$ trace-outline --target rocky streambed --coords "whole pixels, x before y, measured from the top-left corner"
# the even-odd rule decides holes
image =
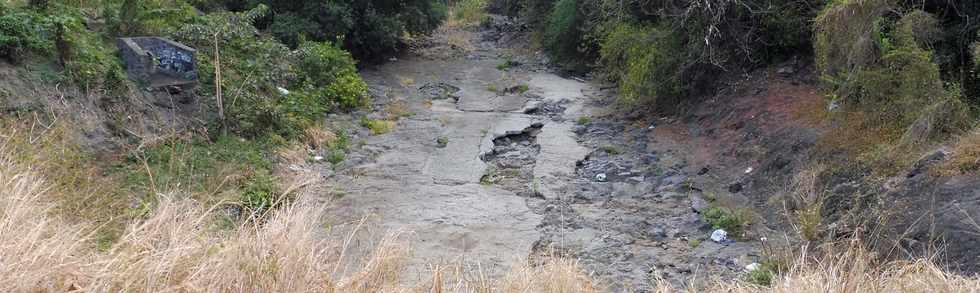
[[[332,198],[331,212],[340,222],[365,218],[380,231],[402,231],[410,240],[414,253],[407,278],[424,277],[432,264],[449,263],[475,266],[492,277],[503,273],[513,262],[555,255],[577,258],[611,290],[641,292],[655,279],[664,278],[680,284],[694,276],[732,278],[742,274],[745,266],[759,260],[757,241],[747,240],[719,243],[707,239],[712,231],[699,214],[702,193],[688,183],[699,174],[690,174],[680,149],[670,149],[656,143],[653,127],[610,118],[610,95],[589,81],[558,75],[539,58],[514,52],[501,39],[516,39],[506,24],[468,30],[446,29],[412,54],[362,72],[375,97],[374,111],[368,117],[390,117],[393,105],[399,105],[399,112],[409,112],[388,134],[353,133],[358,142],[345,164],[324,171],[330,185],[345,196],[323,195]],[[470,48],[444,42],[463,37]]]

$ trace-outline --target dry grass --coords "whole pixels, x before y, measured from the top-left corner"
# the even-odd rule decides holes
[[[980,292],[980,279],[966,277],[949,273],[928,260],[922,259],[909,262],[899,262],[877,263],[873,254],[853,244],[842,247],[834,247],[827,250],[818,257],[802,254],[793,268],[774,279],[771,287],[763,287],[743,282],[716,282],[699,292],[720,292],[743,293],[760,292],[791,293],[830,292],[847,293],[882,292]],[[658,283],[658,292],[674,292],[670,285],[662,281]]]
[[[815,164],[809,166],[796,175],[790,188],[788,199],[783,204],[787,214],[790,216],[790,222],[794,229],[801,238],[808,241],[815,241],[819,239],[823,228],[823,210],[824,200],[826,196],[822,187],[819,183],[819,177],[827,168],[821,164]]]
[[[604,291],[584,268],[574,259],[553,259],[538,265],[522,262],[501,278],[493,279],[481,270],[457,266],[433,267],[431,278],[409,287],[402,283],[405,266],[411,257],[410,245],[395,232],[366,250],[374,251],[362,259],[352,252],[366,249],[352,246],[345,239],[357,230],[327,229],[320,220],[325,208],[301,195],[292,203],[274,211],[262,221],[248,221],[231,228],[222,226],[221,204],[210,207],[177,192],[159,196],[157,203],[147,214],[137,217],[127,225],[118,241],[105,251],[96,250],[93,240],[100,223],[62,217],[52,196],[74,196],[89,189],[72,191],[44,178],[47,173],[60,174],[49,166],[40,169],[33,164],[50,164],[45,160],[26,160],[20,157],[31,153],[7,137],[0,146],[0,292],[356,292],[599,292]],[[774,279],[771,287],[761,287],[745,282],[716,282],[697,291],[712,292],[980,292],[980,280],[951,274],[927,260],[879,263],[872,254],[853,244],[842,248],[827,248],[818,258],[805,254],[800,256],[793,267]],[[667,282],[659,281],[654,289],[658,292],[674,292]],[[974,132],[960,143],[976,146],[980,138]],[[799,185],[812,186],[809,177],[801,177]],[[292,184],[298,188],[309,182]]]
[[[34,119],[15,120],[11,119],[0,119],[0,144],[10,159],[29,167],[46,176],[44,201],[54,203],[50,209],[61,216],[68,217],[72,220],[87,219],[99,219],[103,229],[120,230],[124,223],[118,220],[125,217],[134,198],[119,192],[120,187],[116,180],[106,177],[99,163],[104,161],[83,150],[75,138],[80,135],[72,130],[72,123],[54,117],[52,122],[44,122],[45,119],[35,116]]]
[[[407,255],[404,243],[396,237],[384,240],[366,266],[350,277],[331,279],[335,272],[342,246],[322,236],[326,233],[318,220],[323,208],[313,204],[296,203],[276,212],[262,223],[249,222],[232,231],[221,231],[214,228],[216,210],[205,208],[194,200],[172,196],[161,196],[154,211],[145,218],[131,223],[122,238],[106,253],[95,252],[85,245],[89,239],[83,232],[91,230],[83,224],[73,225],[49,215],[49,210],[54,206],[40,199],[45,196],[46,182],[35,173],[12,161],[8,151],[0,154],[0,248],[0,292],[64,292],[78,289],[87,292],[257,292],[376,292],[378,288],[392,286],[402,263]]]
[[[406,88],[410,88],[414,87],[415,83],[416,83],[414,78],[401,76],[397,76],[398,79],[401,86]]]
[[[974,129],[974,130],[960,137],[954,146],[949,160],[937,167],[936,171],[943,175],[949,176],[962,174],[975,173],[980,171],[980,129]]]
[[[0,292],[61,292],[79,290],[86,292],[448,292],[521,292],[584,292],[577,288],[591,288],[589,279],[574,262],[564,261],[537,267],[521,266],[501,282],[447,279],[439,286],[404,287],[399,283],[404,266],[410,255],[409,245],[396,233],[384,238],[354,272],[343,275],[337,271],[347,259],[344,238],[324,228],[320,219],[324,207],[302,199],[275,211],[262,222],[250,221],[230,230],[219,226],[220,204],[211,209],[190,198],[174,195],[160,195],[155,208],[149,214],[130,223],[120,239],[107,251],[99,252],[90,245],[93,228],[90,222],[67,221],[54,216],[51,210],[55,205],[44,199],[50,185],[36,172],[14,160],[6,146],[0,148],[0,248]]]
[[[0,291],[9,292],[26,292],[65,291],[75,279],[81,265],[75,259],[82,248],[84,236],[82,230],[67,225],[46,215],[56,206],[42,199],[50,185],[41,178],[36,173],[16,168],[7,147],[3,147],[0,157],[0,249]]]
[[[409,104],[404,100],[397,100],[385,105],[384,112],[387,118],[387,120],[396,121],[402,118],[407,117],[414,115],[413,111],[410,108]]]
[[[578,292],[584,293],[599,292],[597,284],[584,270],[576,260],[559,258],[551,260],[540,266],[533,266],[526,264],[513,268],[500,282],[500,292],[541,292],[545,293]]]
[[[305,143],[312,148],[317,149],[321,149],[325,146],[329,146],[338,138],[337,135],[328,129],[321,127],[316,126],[312,126],[305,129],[303,138]]]
[[[445,32],[446,43],[451,47],[461,50],[465,53],[475,50],[475,47],[470,40],[470,36],[465,32],[461,31],[457,29],[446,29]]]
[[[451,27],[464,27],[478,24],[488,17],[487,13],[485,10],[488,4],[486,0],[458,0],[453,2],[449,9],[449,17],[446,21],[446,24]]]
[[[276,150],[276,154],[279,159],[284,163],[288,165],[299,165],[306,162],[310,155],[307,145],[302,143],[292,143],[285,146],[281,147]]]

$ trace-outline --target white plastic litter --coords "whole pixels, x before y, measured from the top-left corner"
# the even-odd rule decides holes
[[[722,229],[716,229],[718,230],[713,231],[710,237],[712,241],[719,243],[725,242],[728,238],[727,237],[727,231],[726,231]]]
[[[758,263],[752,263],[746,266],[745,267],[745,271],[750,272],[754,271],[759,269],[761,265]]]
[[[748,167],[745,171],[746,174],[751,173],[754,169],[752,167]]]
[[[278,92],[282,95],[289,95],[290,93],[290,91],[286,89],[281,87],[277,87]]]
[[[323,160],[325,158],[322,156],[317,155],[319,156],[313,156],[314,161],[317,161],[318,162]]]
[[[599,182],[605,182],[607,179],[607,175],[603,173],[600,173],[595,176],[595,180]]]

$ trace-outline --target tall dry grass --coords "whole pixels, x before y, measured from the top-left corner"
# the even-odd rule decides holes
[[[7,292],[56,291],[66,291],[78,276],[84,263],[78,261],[82,248],[84,236],[82,230],[46,216],[55,206],[40,200],[49,185],[35,173],[25,170],[19,170],[9,156],[0,154],[0,291]],[[0,151],[5,155],[8,151],[6,146],[0,146]]]
[[[743,281],[715,281],[700,289],[687,288],[679,290],[664,280],[658,280],[653,291],[662,293],[688,291],[686,292],[770,293],[846,293],[907,292],[911,293],[970,292],[980,292],[980,279],[951,273],[927,259],[908,261],[879,262],[874,255],[864,248],[855,240],[849,244],[828,248],[818,256],[801,254],[789,270],[774,278],[771,285],[767,287],[760,286]]]
[[[456,277],[421,282],[417,285],[400,284],[401,275],[410,256],[409,245],[396,233],[388,236],[373,246],[373,252],[364,259],[352,260],[345,256],[350,242],[325,228],[321,219],[324,207],[301,199],[274,212],[262,221],[251,221],[229,230],[216,225],[220,212],[178,193],[160,195],[153,212],[128,224],[122,236],[106,251],[98,251],[92,243],[93,224],[58,218],[51,210],[56,204],[45,194],[50,186],[35,170],[18,163],[0,143],[0,292],[375,292],[586,292],[579,288],[592,288],[591,281],[575,262],[561,261],[538,267],[520,266],[503,280],[491,281],[486,278],[472,280]],[[357,269],[347,274],[339,269],[347,262],[358,263]]]
[[[488,4],[487,0],[459,0],[453,1],[449,4],[449,17],[446,21],[446,24],[451,27],[464,27],[478,24],[483,21],[488,17],[486,10]]]

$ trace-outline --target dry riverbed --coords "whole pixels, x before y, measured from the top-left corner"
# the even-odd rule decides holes
[[[503,273],[516,261],[535,261],[539,256],[560,255],[579,259],[611,291],[641,291],[657,277],[681,283],[694,277],[738,277],[748,264],[759,261],[758,243],[749,239],[717,244],[707,238],[712,230],[697,212],[700,193],[692,192],[690,168],[677,149],[665,149],[653,135],[654,125],[638,126],[604,116],[613,110],[608,93],[589,81],[555,74],[539,57],[516,54],[501,40],[514,40],[514,29],[505,22],[470,30],[445,29],[410,55],[361,72],[374,93],[374,106],[367,118],[398,120],[390,132],[374,135],[358,125],[358,119],[339,115],[330,118],[335,127],[349,127],[354,143],[346,161],[335,167],[325,163],[317,167],[332,188],[322,196],[332,201],[330,213],[338,222],[363,220],[379,234],[399,232],[411,242],[413,253],[406,278],[424,278],[434,264],[453,264],[476,268],[492,277]],[[461,37],[467,46],[456,44]]]

